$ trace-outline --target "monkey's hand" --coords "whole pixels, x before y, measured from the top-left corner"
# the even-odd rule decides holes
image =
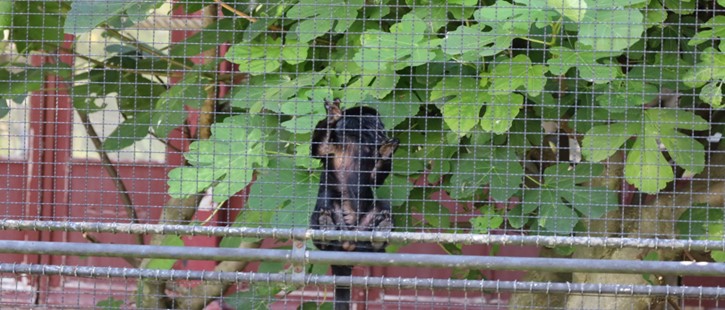
[[[346,229],[341,208],[338,203],[329,199],[318,199],[317,204],[310,218],[310,228],[315,230],[330,231]],[[314,240],[313,243],[318,249],[323,250],[338,251],[342,249],[339,241]]]
[[[362,217],[358,229],[361,231],[384,232],[391,232],[394,226],[390,210],[390,206],[388,202],[384,201],[376,201],[373,209]],[[365,252],[379,252],[383,251],[387,245],[387,242],[378,242],[366,241],[364,242],[358,242],[355,250]]]

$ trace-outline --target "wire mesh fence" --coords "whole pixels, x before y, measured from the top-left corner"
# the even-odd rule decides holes
[[[487,0],[483,1],[304,0],[292,1],[158,0],[0,1],[0,98],[0,176],[3,184],[0,229],[0,308],[150,309],[722,309],[725,292],[725,167],[721,141],[724,124],[722,87],[725,80],[725,3],[721,1],[620,0],[602,1]]]

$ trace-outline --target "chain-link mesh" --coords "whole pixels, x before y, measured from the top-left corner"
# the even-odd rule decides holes
[[[725,2],[653,0],[521,0],[449,1],[433,0],[163,1],[155,0],[0,1],[0,179],[4,189],[0,194],[0,308],[134,309],[378,309],[722,309],[725,292],[725,169],[721,138],[725,126],[722,91],[725,80]]]

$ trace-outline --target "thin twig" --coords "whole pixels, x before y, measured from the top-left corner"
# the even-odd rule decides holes
[[[170,63],[188,70],[192,70],[194,66],[189,66],[185,64],[181,63],[170,57],[160,52],[153,48],[147,46],[141,42],[131,37],[129,37],[117,30],[107,26],[103,28],[115,38],[121,41],[135,46],[139,50],[163,59]]]
[[[164,139],[159,137],[156,133],[150,130],[149,129],[148,134],[154,138],[158,141],[162,143],[169,148],[176,152],[182,153],[183,151],[179,148],[173,145],[167,140]]]
[[[107,153],[103,149],[102,143],[89,118],[86,112],[78,110],[79,117],[80,117],[86,131],[101,159],[104,168],[108,174],[113,180],[121,199],[125,206],[126,212],[132,223],[139,223],[138,216],[128,191],[125,185],[119,175],[115,167],[111,161]],[[135,235],[137,244],[144,244],[143,236],[139,235]]]
[[[214,2],[218,4],[224,8],[245,19],[252,23],[254,23],[258,21],[257,19],[237,10],[233,7],[227,4],[220,0],[214,0]]]

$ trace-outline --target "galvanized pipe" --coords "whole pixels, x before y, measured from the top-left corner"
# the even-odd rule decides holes
[[[399,253],[363,253],[312,251],[304,251],[304,263],[311,264],[320,263],[342,265],[385,266],[395,266],[510,270],[565,272],[608,273],[678,275],[709,276],[725,276],[725,263],[653,261],[625,260],[569,259],[561,258],[505,257],[492,256],[415,254]],[[291,250],[221,248],[211,247],[178,247],[168,246],[113,244],[71,243],[25,241],[0,241],[0,253],[60,255],[182,259],[232,261],[281,261],[288,262],[292,260],[293,254]]]
[[[276,274],[245,272],[228,272],[165,270],[153,270],[130,268],[70,266],[0,263],[0,273],[25,274],[48,276],[54,275],[75,277],[148,279],[159,280],[187,280],[214,281],[230,283],[255,282],[272,283],[283,283],[293,285],[333,285],[337,283],[347,283],[356,287],[424,290],[453,290],[476,291],[484,293],[514,292],[552,294],[578,294],[632,296],[677,296],[683,298],[722,298],[725,294],[725,288],[715,287],[690,287],[577,283],[569,283],[469,280],[422,278],[361,277],[357,276],[338,277],[321,275],[307,275],[300,277],[290,274]]]
[[[360,240],[387,241],[398,244],[423,243],[492,244],[530,246],[575,246],[619,248],[628,247],[634,248],[700,250],[725,250],[725,240],[696,240],[637,238],[626,238],[579,236],[539,236],[464,234],[413,232],[393,232],[325,231],[301,229],[258,228],[238,227],[218,227],[183,225],[135,224],[82,222],[42,221],[12,220],[0,220],[0,230],[42,230],[76,232],[184,235],[198,235],[223,237],[234,236],[253,238],[293,239],[304,240]]]

